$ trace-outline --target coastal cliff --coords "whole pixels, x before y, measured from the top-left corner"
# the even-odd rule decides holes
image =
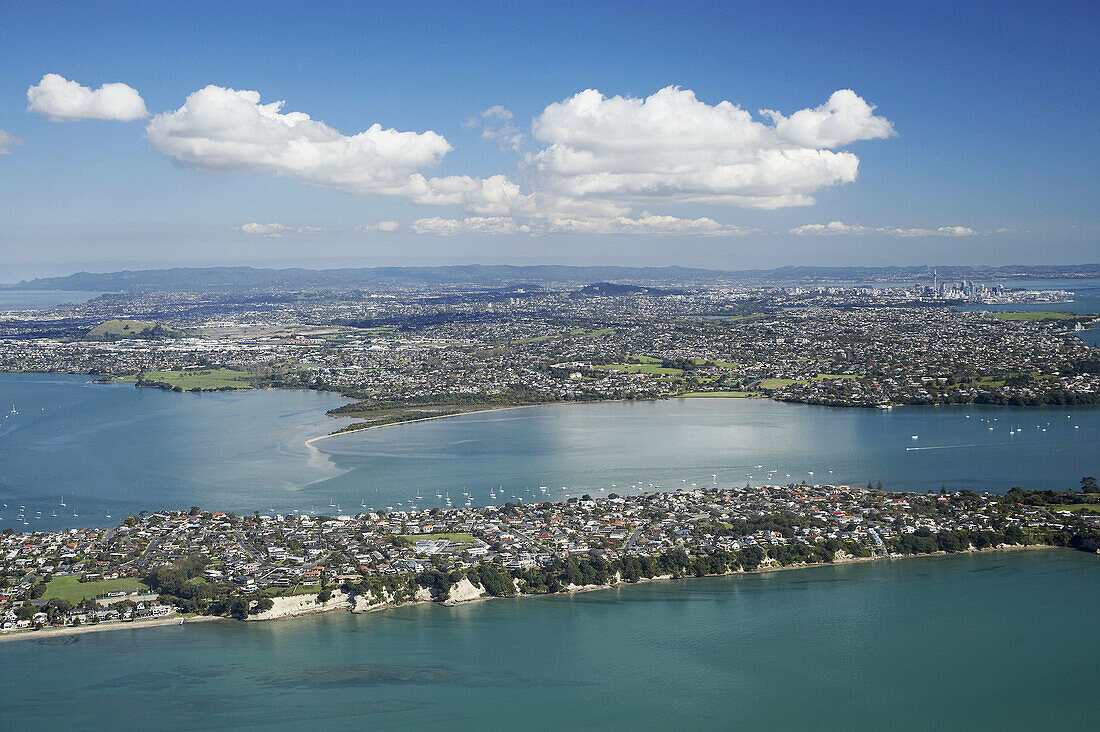
[[[261,620],[272,620],[340,609],[348,609],[352,603],[349,596],[340,591],[334,591],[327,601],[319,602],[315,594],[309,594],[275,597],[271,598],[273,604],[271,608],[248,616],[246,619],[250,621]]]

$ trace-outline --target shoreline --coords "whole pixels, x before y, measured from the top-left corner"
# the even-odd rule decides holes
[[[441,419],[501,411],[567,404],[567,402],[545,402],[547,403],[536,404],[492,407],[448,414],[443,414],[375,425],[369,425],[352,429],[346,429],[306,439],[303,444],[310,447],[316,442],[326,439],[370,430]],[[591,402],[581,402],[594,404],[625,400],[599,400]],[[326,415],[331,417],[340,418],[336,415]],[[568,404],[576,404],[576,402],[569,402]]]
[[[1072,548],[1041,544],[991,547],[986,549],[970,549],[958,552],[937,552],[928,554],[892,555],[865,557],[846,557],[835,561],[809,564],[759,566],[752,570],[743,570],[700,576],[688,575],[677,578],[670,575],[660,575],[629,582],[621,580],[609,584],[576,586],[554,593],[521,593],[510,596],[479,595],[468,599],[457,600],[413,599],[398,603],[381,603],[362,610],[356,610],[355,595],[348,596],[348,604],[321,606],[266,618],[250,618],[239,622],[246,623],[287,621],[340,611],[356,614],[369,614],[408,606],[434,603],[447,608],[487,600],[562,597],[583,593],[635,586],[658,581],[728,578],[796,570],[809,570],[823,567],[882,562],[886,560],[904,560],[917,558],[940,559],[976,554],[982,554],[1061,550],[1075,552]],[[35,631],[31,630],[0,634],[0,642],[21,639],[49,638],[113,630],[158,627],[217,621],[230,622],[231,618],[219,616],[195,616],[186,618],[172,618],[102,624],[90,626],[52,628]]]
[[[0,642],[24,639],[38,639],[119,630],[182,625],[205,622],[229,620],[220,616],[205,616],[175,617],[145,620],[112,622],[78,626],[68,626],[35,630],[23,630],[5,633],[0,633]]]

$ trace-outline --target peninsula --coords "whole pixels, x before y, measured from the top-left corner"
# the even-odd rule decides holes
[[[687,486],[680,490],[622,495],[604,491],[559,502],[401,511],[367,511],[353,515],[241,515],[190,508],[130,516],[115,528],[0,534],[0,633],[24,638],[37,630],[124,627],[130,622],[221,616],[251,621],[339,609],[366,611],[412,602],[458,603],[489,596],[501,597],[569,592],[653,579],[721,575],[847,561],[1022,547],[1064,547],[1095,553],[1100,542],[1100,490],[1091,476],[1078,489],[1061,492],[1012,490],[1005,496],[969,492],[903,493],[838,485]]]

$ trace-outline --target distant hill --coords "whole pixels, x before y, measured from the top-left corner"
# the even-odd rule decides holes
[[[636,295],[651,295],[655,296],[673,294],[674,290],[646,286],[605,282],[601,282],[588,285],[574,292],[573,294],[583,296],[613,296]]]
[[[128,339],[144,339],[153,340],[177,338],[185,336],[183,331],[164,326],[156,322],[148,321],[113,319],[100,324],[85,334],[84,340],[93,341],[114,341]]]
[[[541,265],[529,266],[495,265],[472,265],[429,267],[385,267],[312,270],[299,268],[279,269],[236,267],[180,268],[94,273],[82,272],[62,277],[41,278],[18,283],[11,289],[68,290],[112,292],[162,291],[167,292],[267,292],[346,289],[384,290],[395,287],[445,285],[503,287],[538,284],[573,286],[607,282],[651,286],[684,286],[719,283],[750,284],[814,284],[930,281],[934,268],[942,280],[972,279],[990,281],[997,280],[1100,277],[1100,264],[1047,266],[1025,265],[997,266],[825,267],[784,267],[766,270],[719,271],[699,268]]]

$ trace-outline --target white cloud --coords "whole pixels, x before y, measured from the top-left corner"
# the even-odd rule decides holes
[[[755,229],[724,224],[707,217],[692,219],[686,219],[643,212],[639,218],[620,217],[600,218],[558,218],[549,220],[547,232],[554,233],[611,234],[644,235],[692,235],[715,236],[738,236],[759,232]]]
[[[437,217],[418,219],[411,227],[416,233],[442,235],[471,234],[514,234],[519,233],[542,234],[562,233],[571,234],[663,235],[676,236],[692,235],[713,236],[734,236],[755,233],[759,230],[719,223],[710,218],[686,219],[643,212],[638,218],[620,217],[553,217],[546,220],[518,220],[512,217],[470,217],[462,219],[452,219]]]
[[[501,105],[495,105],[481,112],[481,118],[492,118],[504,120],[509,120],[513,118],[513,113]]]
[[[469,217],[462,219],[450,219],[438,217],[432,217],[415,220],[411,227],[413,231],[419,234],[429,234],[443,236],[448,236],[460,234],[504,234],[531,233],[530,225],[519,223],[511,217]]]
[[[376,233],[374,232],[390,233],[398,230],[400,226],[398,222],[394,221],[381,221],[374,224],[365,224],[356,226],[355,231],[362,233]]]
[[[890,120],[873,115],[875,106],[869,104],[850,89],[835,91],[826,103],[813,109],[803,109],[792,114],[789,118],[774,110],[760,110],[762,114],[773,120],[776,134],[780,139],[802,147],[833,148],[861,140],[889,138],[897,134]]]
[[[0,129],[0,155],[7,155],[12,153],[11,147],[17,146],[25,144],[24,140],[7,131]]]
[[[514,116],[512,112],[501,105],[495,105],[480,113],[479,117],[472,117],[465,121],[462,126],[468,128],[482,125],[481,138],[495,142],[501,151],[508,151],[519,152],[525,140],[525,134],[520,128],[511,122]]]
[[[839,221],[834,221],[827,224],[809,224],[790,229],[790,233],[798,236],[829,235],[858,235],[875,234],[906,238],[911,237],[964,237],[980,235],[982,233],[971,228],[960,226],[946,226],[935,228],[915,228],[873,227],[861,225],[849,225]]]
[[[452,148],[444,137],[434,132],[402,132],[375,124],[359,134],[347,136],[301,112],[282,113],[283,101],[261,104],[258,91],[240,91],[211,85],[191,94],[180,109],[155,116],[147,126],[147,134],[154,148],[188,167],[211,172],[257,172],[289,177],[354,193],[404,195],[418,200],[432,193],[428,180],[415,171],[435,164]]]
[[[128,121],[144,118],[148,116],[144,101],[136,90],[124,83],[105,83],[95,90],[55,74],[45,74],[39,83],[27,89],[28,104],[27,111],[37,113],[54,122],[64,122],[90,119]]]
[[[275,238],[293,234],[313,234],[324,233],[324,228],[305,226],[301,227],[293,227],[278,223],[261,223],[254,222],[239,226],[236,230],[246,234],[263,236]]]
[[[823,107],[794,113],[790,119],[768,112],[785,131],[753,119],[752,114],[727,100],[712,106],[697,99],[693,91],[668,86],[645,99],[616,96],[608,98],[592,88],[549,106],[533,121],[534,136],[549,146],[528,158],[526,167],[536,190],[572,198],[598,198],[628,205],[644,201],[697,202],[770,209],[814,203],[812,194],[822,187],[855,181],[859,160],[854,154],[827,149],[855,140],[882,135],[892,123],[871,113],[872,108],[852,92],[836,92]]]
[[[590,89],[547,107],[533,122],[532,130],[543,149],[525,155],[515,180],[507,175],[427,177],[424,171],[438,163],[453,147],[436,132],[402,132],[375,124],[359,134],[345,135],[302,112],[283,112],[283,102],[262,103],[259,93],[209,86],[191,94],[180,109],[157,115],[148,123],[147,134],[154,148],[187,167],[212,172],[249,172],[283,176],[352,193],[402,196],[422,205],[461,206],[469,218],[422,218],[421,231],[483,231],[502,227],[505,220],[535,231],[566,230],[625,233],[736,234],[743,230],[708,219],[680,219],[645,213],[635,219],[634,207],[693,202],[769,209],[813,204],[813,194],[822,187],[854,181],[860,161],[852,152],[829,149],[853,141],[893,135],[893,125],[851,90],[837,91],[820,107],[794,112],[790,117],[768,110],[763,122],[728,100],[711,106],[697,99],[692,91],[669,86],[644,99],[605,96]],[[509,110],[496,104],[468,123],[483,125],[482,135],[506,149],[519,150],[525,141]]]

